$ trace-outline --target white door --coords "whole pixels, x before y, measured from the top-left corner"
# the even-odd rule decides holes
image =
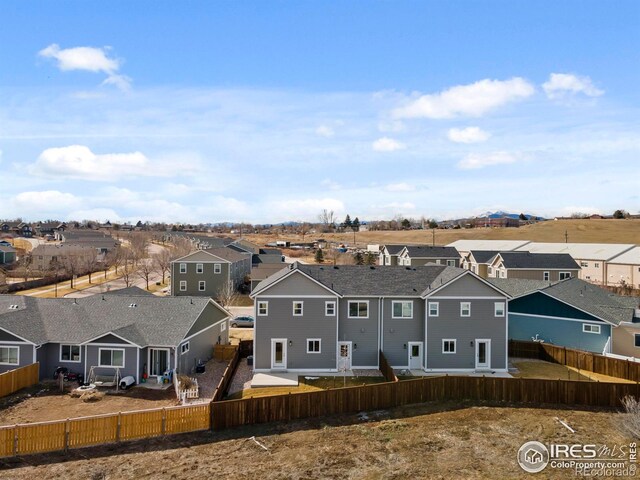
[[[410,370],[415,369],[422,369],[422,342],[408,342],[408,352],[409,358],[408,365]]]
[[[338,342],[338,363],[337,367],[339,371],[351,370],[352,366],[352,342]]]
[[[475,364],[477,369],[490,369],[491,343],[491,339],[476,339],[475,344],[476,344],[476,348],[475,352],[476,356],[476,360]]]
[[[271,362],[271,369],[286,369],[287,361],[287,339],[272,339],[271,342],[272,347]]]

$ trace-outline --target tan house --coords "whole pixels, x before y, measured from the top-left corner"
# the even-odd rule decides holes
[[[580,268],[574,259],[569,254],[550,254],[523,252],[500,252],[493,259],[487,269],[488,278],[516,278],[554,282],[578,277]]]
[[[60,268],[73,267],[74,270],[80,271],[88,264],[98,259],[98,253],[96,249],[91,246],[69,245],[64,243],[55,245],[49,244],[40,244],[31,251],[31,268],[41,272],[45,272],[57,265]]]
[[[619,286],[623,284],[628,285],[635,289],[640,289],[640,248],[638,246],[612,259],[608,262],[607,275],[607,284],[611,286]]]
[[[399,244],[388,244],[386,245],[382,245],[379,252],[379,265],[384,265],[393,266],[398,265],[398,256],[402,250],[406,246]]]
[[[461,268],[469,270],[483,278],[488,278],[488,268],[495,257],[500,252],[489,250],[473,250],[463,257],[461,263]]]

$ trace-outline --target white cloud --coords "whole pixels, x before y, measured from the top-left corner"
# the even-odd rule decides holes
[[[341,200],[333,198],[311,198],[307,199],[291,199],[271,201],[266,203],[266,211],[271,213],[271,222],[283,221],[297,219],[316,219],[323,209],[334,212],[338,216],[342,216],[345,212],[345,205]]]
[[[458,143],[463,143],[467,144],[484,142],[490,137],[489,133],[482,130],[478,127],[467,127],[462,129],[457,128],[453,128],[449,130],[447,135],[449,139],[453,142]]]
[[[35,163],[29,167],[30,173],[41,175],[98,181],[107,181],[116,179],[126,176],[165,176],[170,173],[158,165],[153,166],[146,156],[140,152],[95,155],[88,147],[81,145],[73,145],[66,147],[44,149]]]
[[[322,137],[329,138],[334,137],[335,133],[334,129],[328,126],[324,125],[320,125],[316,130],[317,135]]]
[[[320,184],[324,187],[329,189],[330,190],[338,190],[342,187],[341,186],[340,184],[328,178],[323,180]]]
[[[503,151],[496,151],[498,152],[480,153],[473,153],[469,154],[456,165],[461,169],[480,169],[489,166],[514,163],[522,158],[521,155]]]
[[[29,191],[20,193],[11,199],[11,203],[16,210],[20,212],[27,212],[30,214],[42,217],[44,213],[65,211],[71,209],[78,208],[82,203],[80,199],[72,194],[53,190],[47,191]]]
[[[572,95],[580,93],[590,97],[594,97],[602,95],[604,91],[599,89],[594,86],[591,79],[587,76],[578,76],[571,74],[552,73],[547,81],[542,86],[547,96],[552,99],[562,97],[568,94]]]
[[[407,192],[414,191],[415,187],[414,186],[407,183],[396,183],[392,184],[389,184],[384,187],[385,190],[391,192]]]
[[[106,74],[107,77],[102,84],[111,84],[123,90],[130,89],[131,79],[124,75],[118,74],[121,64],[120,60],[108,56],[109,47],[100,48],[90,47],[75,47],[66,49],[62,49],[56,44],[52,44],[38,52],[38,55],[45,58],[51,58],[57,60],[57,67],[63,71],[70,71],[79,70]]]
[[[387,137],[382,137],[372,143],[372,147],[374,151],[383,152],[391,152],[404,149],[406,148],[405,145],[391,138]]]
[[[534,87],[525,79],[519,77],[515,77],[505,81],[486,79],[467,85],[455,86],[438,93],[423,95],[408,104],[393,111],[393,117],[398,118],[418,118],[445,119],[459,117],[479,117],[491,111],[508,103],[526,98],[532,95],[535,91]]]

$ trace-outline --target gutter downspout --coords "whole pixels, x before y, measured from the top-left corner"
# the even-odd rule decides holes
[[[379,342],[378,363],[378,368],[380,367],[379,362],[380,357],[379,352],[383,351],[384,339],[384,301],[385,297],[379,297],[379,305],[381,305],[379,311]]]

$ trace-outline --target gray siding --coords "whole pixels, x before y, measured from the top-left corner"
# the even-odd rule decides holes
[[[384,355],[391,366],[404,367],[408,367],[408,342],[424,342],[424,308],[425,302],[420,298],[405,298],[384,299],[382,337]],[[393,301],[401,301],[403,300],[413,301],[413,318],[409,319],[408,318],[392,319],[392,305]]]
[[[251,259],[249,254],[245,260],[232,263],[228,263],[221,261],[212,261],[208,254],[209,260],[181,262],[177,261],[172,263],[171,270],[171,293],[175,296],[203,296],[215,298],[228,281],[231,281],[236,288],[240,286],[246,275],[250,275],[251,265]],[[186,273],[180,273],[180,263],[186,263]],[[203,273],[197,273],[197,263],[203,263]],[[186,281],[186,291],[180,291],[180,281]],[[214,273],[214,264],[220,264],[221,268],[220,273]],[[199,281],[205,281],[205,287],[204,291],[199,290]]]
[[[228,343],[228,328],[221,332],[221,324],[204,331],[189,340],[189,351],[184,354],[180,354],[180,345],[178,348],[178,373],[191,374],[195,372],[195,367],[199,361],[205,363],[213,357],[213,352],[214,344],[218,343],[219,337],[222,345]]]
[[[96,345],[88,344],[86,349],[87,377],[91,366],[96,366],[95,372],[106,375],[111,374],[115,369],[111,367],[98,367],[99,363],[99,348],[123,348],[125,351],[125,355],[124,368],[120,368],[120,376],[122,377],[132,375],[138,379],[137,364],[137,347],[125,346],[126,345],[115,347],[103,347]],[[142,370],[143,358],[140,358],[140,367]]]
[[[379,306],[377,297],[359,298],[352,298],[346,297],[340,300],[339,309],[339,341],[353,341],[352,362],[353,367],[377,367],[379,354],[378,334],[379,324]],[[365,301],[369,300],[369,314],[368,318],[362,318],[348,319],[348,301]]]
[[[185,339],[203,330],[209,326],[218,322],[227,316],[222,311],[211,303],[209,303],[204,309],[189,331],[185,336]],[[220,342],[223,344],[227,344],[228,334],[228,329],[224,332],[225,336],[224,341]]]
[[[0,346],[6,346],[17,347],[19,348],[18,365],[0,365],[0,373],[1,373],[21,367],[29,365],[33,363],[33,345],[23,343],[21,344],[3,341],[4,342],[0,342]]]
[[[0,330],[0,342],[24,342],[24,340],[17,337],[3,330]]]
[[[461,299],[432,299],[439,302],[439,317],[429,317],[427,321],[427,344],[426,348],[427,360],[426,369],[475,369],[475,339],[491,339],[491,369],[506,369],[506,342],[507,336],[506,317],[494,317],[494,303],[501,300],[485,299],[466,300]],[[442,339],[456,339],[456,354],[442,354]],[[460,317],[460,301],[469,301],[471,305],[471,317]]]
[[[111,334],[107,334],[94,340],[92,343],[114,344],[130,345],[129,343],[116,336]]]
[[[81,346],[80,350],[81,362],[72,362],[60,361],[60,343],[48,343],[41,346],[37,351],[37,359],[40,364],[40,379],[52,378],[55,369],[59,366],[68,368],[71,371],[84,374],[85,358],[84,360],[85,347]]]
[[[337,297],[328,296],[320,298],[297,297],[287,298],[263,298],[259,296],[255,299],[256,305],[261,301],[268,301],[268,316],[256,316],[254,336],[255,369],[271,369],[271,338],[287,338],[287,369],[336,369],[336,316],[325,316],[325,301],[332,301],[337,302]],[[307,353],[307,341],[311,338],[321,338],[321,353]],[[293,316],[293,301],[303,301],[303,316]],[[299,275],[284,281],[288,286],[299,287],[302,282]],[[315,284],[311,282],[312,286],[318,288]],[[268,294],[273,294],[271,288]]]

